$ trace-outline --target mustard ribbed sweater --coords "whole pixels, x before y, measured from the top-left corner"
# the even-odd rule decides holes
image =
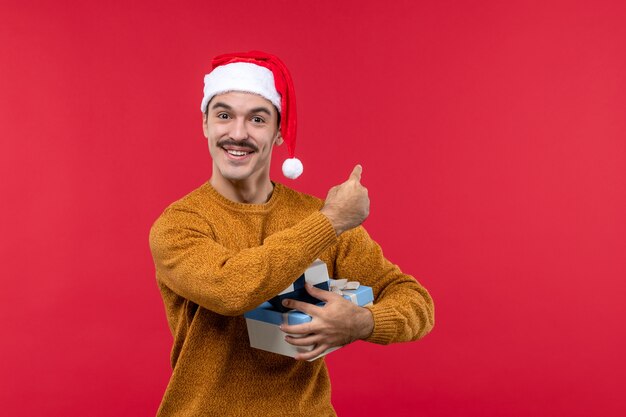
[[[157,282],[161,292],[173,341],[171,360],[173,371],[157,416],[335,416],[330,399],[330,382],[324,359],[308,362],[250,348],[243,313],[254,308],[286,288],[318,257],[326,263],[331,277],[356,280],[373,288],[375,302],[371,308],[375,324],[373,332],[367,341],[383,344],[417,339],[429,332],[434,323],[434,308],[428,292],[410,276],[406,275],[384,258],[380,248],[360,226],[337,237],[331,224],[320,211],[324,201],[276,184],[270,200],[264,204],[244,204],[233,202],[222,196],[207,182],[186,196],[170,205],[155,222],[150,232],[150,246],[155,264]]]

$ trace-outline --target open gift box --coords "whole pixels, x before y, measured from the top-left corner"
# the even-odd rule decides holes
[[[320,289],[330,291],[329,280],[330,280],[327,267],[325,263],[318,258],[307,268],[303,274],[299,277],[288,287],[276,296],[269,300],[274,309],[285,313],[290,310],[282,305],[283,299],[292,299],[313,304],[317,304],[320,300],[314,298],[305,290],[305,282]]]
[[[295,346],[284,340],[286,334],[280,330],[279,326],[284,323],[292,325],[305,323],[313,320],[310,316],[296,310],[282,312],[273,307],[271,303],[265,302],[255,309],[244,314],[246,322],[251,347],[287,356],[294,357],[299,353],[311,351],[315,346]],[[344,298],[360,306],[372,305],[373,299],[373,293],[371,287],[363,286],[357,284],[358,288],[351,290],[335,290],[334,292],[340,291]],[[323,356],[339,348],[335,346],[325,351],[311,361]],[[344,283],[348,280],[334,280],[330,279],[329,282],[332,289],[334,283]],[[325,303],[321,302],[317,306],[324,306]]]

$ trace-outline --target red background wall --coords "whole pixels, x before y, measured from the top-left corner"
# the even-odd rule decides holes
[[[169,377],[170,338],[147,243],[149,227],[166,205],[209,179],[211,162],[200,127],[202,79],[214,54],[251,49],[263,49],[281,56],[294,74],[299,107],[299,155],[307,168],[302,178],[287,185],[321,197],[358,162],[364,165],[363,183],[369,188],[373,209],[365,225],[389,258],[426,285],[436,301],[437,323],[434,332],[421,342],[382,347],[359,342],[327,357],[333,380],[333,401],[340,415],[501,416],[623,416],[626,412],[622,381],[626,377],[624,319],[626,224],[626,83],[626,8],[621,1],[438,2],[402,1],[135,2],[3,2],[0,8],[0,214],[2,369],[0,396],[3,416],[153,416]],[[280,148],[274,158],[283,161],[287,150]],[[274,179],[283,181],[276,163]]]

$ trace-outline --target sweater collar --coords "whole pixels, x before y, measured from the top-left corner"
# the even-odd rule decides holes
[[[259,204],[251,204],[235,202],[223,196],[207,181],[207,182],[203,184],[203,187],[210,197],[222,205],[235,210],[250,212],[265,212],[270,210],[275,204],[279,197],[283,193],[284,185],[272,181],[274,188],[269,200],[265,203]]]

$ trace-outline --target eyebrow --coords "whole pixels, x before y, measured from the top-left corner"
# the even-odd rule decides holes
[[[251,109],[249,113],[259,113],[263,112],[267,114],[269,116],[271,116],[271,113],[269,109],[265,107],[257,107],[252,109]],[[227,110],[232,110],[234,109],[230,106],[222,102],[216,102],[212,107],[211,105],[211,109],[222,108],[226,109]]]
[[[270,110],[265,107],[256,107],[249,112],[252,113],[258,113],[263,112],[267,114],[269,116],[271,116],[271,114]]]
[[[220,107],[224,108],[228,110],[232,110],[232,107],[224,103],[220,102],[216,102],[211,108],[211,109],[215,109]]]

